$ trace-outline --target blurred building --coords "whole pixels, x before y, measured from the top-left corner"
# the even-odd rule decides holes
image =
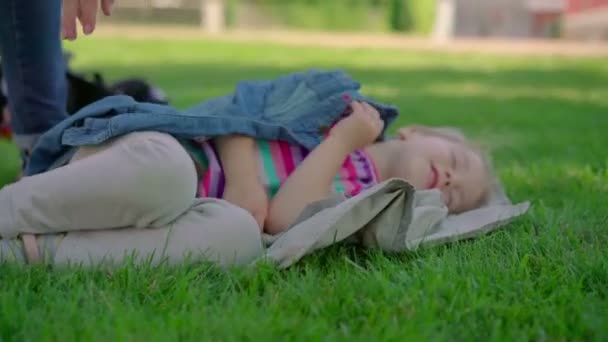
[[[566,7],[566,0],[438,0],[437,15],[435,34],[437,38],[472,37],[529,38],[554,37],[559,36],[559,29],[562,16]]]
[[[608,0],[568,0],[563,22],[563,33],[564,37],[574,39],[601,39],[608,40]]]
[[[567,0],[528,0],[525,4],[526,9],[529,11],[531,17],[530,19],[529,36],[534,37],[550,37],[554,38],[561,35],[561,25],[564,12],[567,6]]]

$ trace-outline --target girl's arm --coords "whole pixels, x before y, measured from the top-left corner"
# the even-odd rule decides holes
[[[286,229],[296,218],[308,204],[328,197],[331,188],[332,182],[348,154],[352,152],[340,139],[330,136],[312,151],[288,178],[286,182],[280,187],[276,195],[271,202],[265,229],[268,234],[276,234]]]
[[[268,212],[268,198],[265,190],[258,177],[258,160],[256,156],[256,148],[254,139],[250,137],[239,135],[229,135],[215,138],[215,142],[226,180],[226,184],[224,192],[223,199],[248,211],[253,215],[262,229]]]
[[[332,183],[347,156],[354,151],[362,148],[374,142],[382,131],[383,123],[378,113],[371,105],[352,102],[353,114],[338,123],[331,131],[329,137],[313,150],[288,178],[271,202],[265,227],[265,231],[270,234],[277,234],[288,228],[305,208],[310,203],[327,198],[330,194]]]

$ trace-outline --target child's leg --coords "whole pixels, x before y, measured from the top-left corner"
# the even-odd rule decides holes
[[[170,264],[207,261],[224,265],[247,264],[262,256],[264,249],[258,226],[253,217],[246,211],[225,201],[214,199],[201,199],[196,201],[190,210],[165,227],[146,229],[131,228],[95,231],[70,232],[66,234],[47,234],[34,237],[29,241],[18,239],[4,240],[0,239],[0,263],[7,262],[20,264],[35,263],[44,263],[59,266],[70,264],[80,264],[88,266],[96,266],[102,264],[121,263],[125,258],[136,257],[135,262],[140,263],[150,261],[155,264],[165,260]]]
[[[166,259],[171,264],[181,263],[187,259],[191,262],[209,261],[223,265],[245,264],[251,262],[262,255],[264,250],[259,229],[252,215],[244,210],[225,201],[213,199],[200,199],[186,213],[167,226],[153,229],[136,229],[132,228],[112,230],[72,232],[68,233],[52,254],[41,250],[40,254],[53,256],[52,263],[56,265],[64,265],[72,263],[94,266],[103,262],[120,263],[125,257],[136,256],[136,261],[140,263],[149,260],[156,264]]]
[[[193,162],[181,145],[170,135],[152,132],[130,134],[111,141],[84,158],[57,169],[41,174],[25,178],[0,190],[0,237],[11,238],[21,233],[45,234],[45,233],[130,227],[138,228],[163,226],[174,220],[191,206],[195,196],[197,176]]]

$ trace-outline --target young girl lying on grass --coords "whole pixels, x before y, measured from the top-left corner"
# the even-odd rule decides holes
[[[342,192],[349,196],[355,196],[376,184],[390,178],[403,178],[418,189],[440,189],[450,212],[457,213],[481,206],[490,192],[489,172],[481,155],[468,145],[462,136],[438,129],[416,127],[400,128],[395,139],[374,143],[382,131],[384,124],[375,108],[364,102],[352,102],[347,116],[335,124],[321,143],[311,151],[282,141],[264,141],[236,135],[218,137],[211,140],[178,140],[167,134],[152,132],[130,133],[97,146],[81,148],[68,165],[23,179],[0,190],[0,232],[4,238],[11,238],[23,233],[37,234],[78,230],[100,230],[130,227],[150,228],[181,224],[196,197],[222,198],[249,211],[263,230],[271,235],[287,230],[308,204],[328,197],[333,192]]]
[[[396,139],[374,144],[384,125],[376,109],[367,103],[353,102],[351,106],[352,113],[333,128],[326,139],[310,153],[302,147],[279,141],[264,141],[232,136],[218,139],[220,157],[216,155],[214,148],[209,142],[184,144],[192,155],[200,175],[199,196],[227,198],[252,212],[267,233],[276,234],[288,228],[308,204],[328,197],[332,191],[343,193],[348,196],[354,196],[378,183],[391,178],[403,178],[418,189],[439,188],[451,213],[461,212],[481,206],[489,191],[489,179],[485,164],[481,156],[466,144],[465,140],[457,135],[423,127],[412,127],[399,129]],[[226,192],[224,176],[246,182],[237,193]],[[249,170],[253,165],[260,166],[258,170]],[[270,198],[268,209],[266,198],[267,194]],[[258,174],[258,179],[247,176]],[[228,165],[222,169],[221,161]]]

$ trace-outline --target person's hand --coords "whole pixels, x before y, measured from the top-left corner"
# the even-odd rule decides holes
[[[375,141],[381,133],[384,127],[384,123],[376,109],[367,103],[351,102],[352,113],[347,117],[336,124],[330,132],[330,135],[340,140],[351,152],[365,147],[375,142]]]
[[[261,183],[256,180],[255,182],[247,181],[237,181],[231,182],[227,181],[223,196],[223,199],[248,211],[256,220],[261,230],[263,229],[268,212],[268,208],[269,204],[268,200],[268,196],[265,189]]]
[[[96,17],[99,6],[105,15],[110,16],[114,0],[63,0],[62,33],[64,39],[73,40],[77,38],[77,20],[81,23],[84,34],[89,35],[95,30],[96,24]]]

